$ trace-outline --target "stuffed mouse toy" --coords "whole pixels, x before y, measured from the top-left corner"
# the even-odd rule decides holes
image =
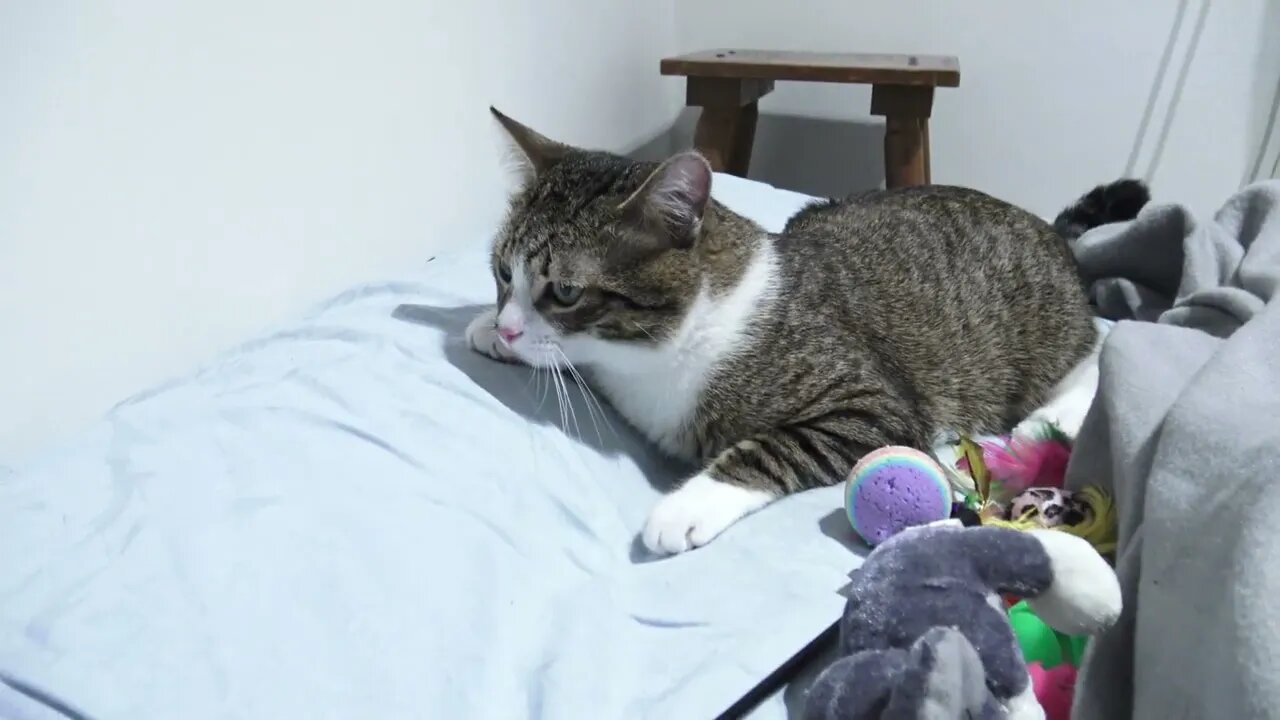
[[[1034,696],[1028,671],[1000,598],[1007,593],[1025,598],[1033,610],[1050,627],[1071,635],[1097,634],[1115,622],[1121,610],[1121,593],[1114,571],[1086,540],[1057,530],[1022,531],[999,527],[965,527],[948,522],[904,530],[876,548],[853,574],[850,595],[840,627],[840,657],[821,674],[807,694],[805,720],[1040,720],[1046,715]]]

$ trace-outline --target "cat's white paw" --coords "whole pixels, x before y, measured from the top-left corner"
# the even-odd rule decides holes
[[[1044,424],[1051,424],[1069,438],[1074,440],[1078,435],[1089,408],[1088,404],[1069,408],[1055,407],[1038,409],[1014,428],[1013,434],[1025,437],[1036,437],[1042,432]]]
[[[650,551],[662,554],[676,554],[705,545],[742,517],[766,505],[776,498],[773,494],[762,490],[746,488],[717,481],[704,474],[699,474],[660,500],[651,512],[642,533],[643,542]]]
[[[498,361],[515,363],[520,361],[517,357],[499,338],[496,325],[497,309],[491,308],[479,314],[468,326],[466,330],[466,337],[468,345],[474,351]]]
[[[1063,434],[1074,440],[1078,436],[1093,402],[1096,384],[1092,386],[1082,385],[1071,388],[1051,400],[1044,406],[1036,410],[1015,428],[1014,434],[1033,437],[1038,434],[1044,422],[1054,424]]]

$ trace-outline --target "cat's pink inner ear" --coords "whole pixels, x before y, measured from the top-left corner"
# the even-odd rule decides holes
[[[672,157],[655,170],[640,192],[629,203],[641,203],[644,217],[655,230],[666,234],[673,247],[686,248],[692,246],[701,228],[701,223],[710,199],[712,171],[706,160],[696,152],[687,152]]]

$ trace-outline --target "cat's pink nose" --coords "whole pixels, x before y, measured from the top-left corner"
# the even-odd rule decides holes
[[[522,336],[523,332],[521,329],[499,326],[497,331],[504,342],[510,344]]]

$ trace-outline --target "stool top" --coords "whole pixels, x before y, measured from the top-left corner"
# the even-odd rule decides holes
[[[741,49],[721,49],[703,51],[662,59],[660,67],[662,75],[741,79],[781,80],[861,84],[879,84],[945,87],[958,87],[960,79],[959,60],[953,56],[777,51]]]

